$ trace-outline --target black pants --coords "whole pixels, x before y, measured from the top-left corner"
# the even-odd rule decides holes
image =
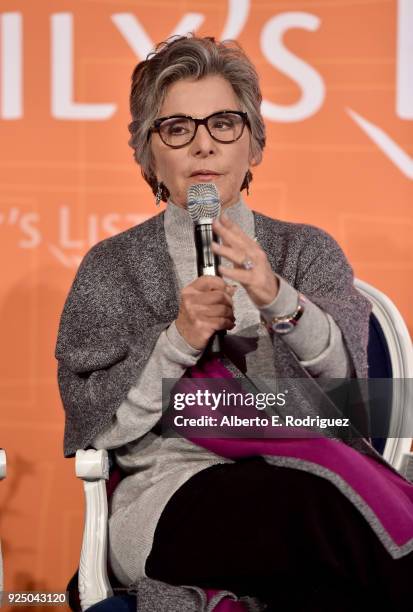
[[[269,465],[261,457],[243,459],[233,464],[221,464],[202,471],[191,478],[172,496],[162,514],[156,529],[153,547],[146,563],[146,575],[173,584],[189,584],[232,591],[238,595],[256,596],[269,605],[268,610],[280,612],[321,612],[385,610],[389,612],[406,609],[406,602],[412,601],[413,553],[397,560],[391,557],[358,510],[327,480],[299,470]]]

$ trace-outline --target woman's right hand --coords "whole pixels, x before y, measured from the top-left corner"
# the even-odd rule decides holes
[[[236,288],[226,284],[222,278],[215,276],[201,276],[184,288],[181,293],[179,312],[176,322],[177,329],[186,342],[194,348],[201,350],[205,348],[212,335],[218,331],[232,329],[235,325],[232,297]]]

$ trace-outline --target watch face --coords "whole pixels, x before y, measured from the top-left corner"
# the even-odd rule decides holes
[[[294,323],[291,321],[281,321],[283,322],[279,322],[272,324],[272,328],[276,333],[280,334],[284,334],[290,332],[294,327]]]

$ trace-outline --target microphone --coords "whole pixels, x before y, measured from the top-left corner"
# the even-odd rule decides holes
[[[221,209],[221,204],[218,189],[214,183],[198,183],[190,186],[187,192],[187,209],[194,223],[194,229],[195,243],[197,258],[197,266],[198,276],[208,275],[209,276],[220,276],[218,269],[220,262],[220,257],[212,252],[211,245],[213,240],[217,242],[218,240],[212,229],[212,222],[219,216]],[[227,331],[223,330],[213,336],[210,341],[208,348],[212,353],[217,353],[221,351],[222,340]]]
[[[221,207],[220,197],[216,185],[212,183],[202,183],[189,186],[187,193],[187,209],[194,223],[195,229],[195,242],[197,257],[198,276],[207,275],[214,276],[218,276],[218,266],[220,262],[220,258],[212,252],[211,246],[212,240],[217,240],[217,237],[213,234],[212,225],[213,221],[219,216]]]

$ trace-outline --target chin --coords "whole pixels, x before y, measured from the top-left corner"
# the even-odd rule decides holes
[[[229,207],[233,205],[239,201],[241,196],[239,192],[237,193],[227,197],[223,196],[221,196],[221,207],[224,209]]]

